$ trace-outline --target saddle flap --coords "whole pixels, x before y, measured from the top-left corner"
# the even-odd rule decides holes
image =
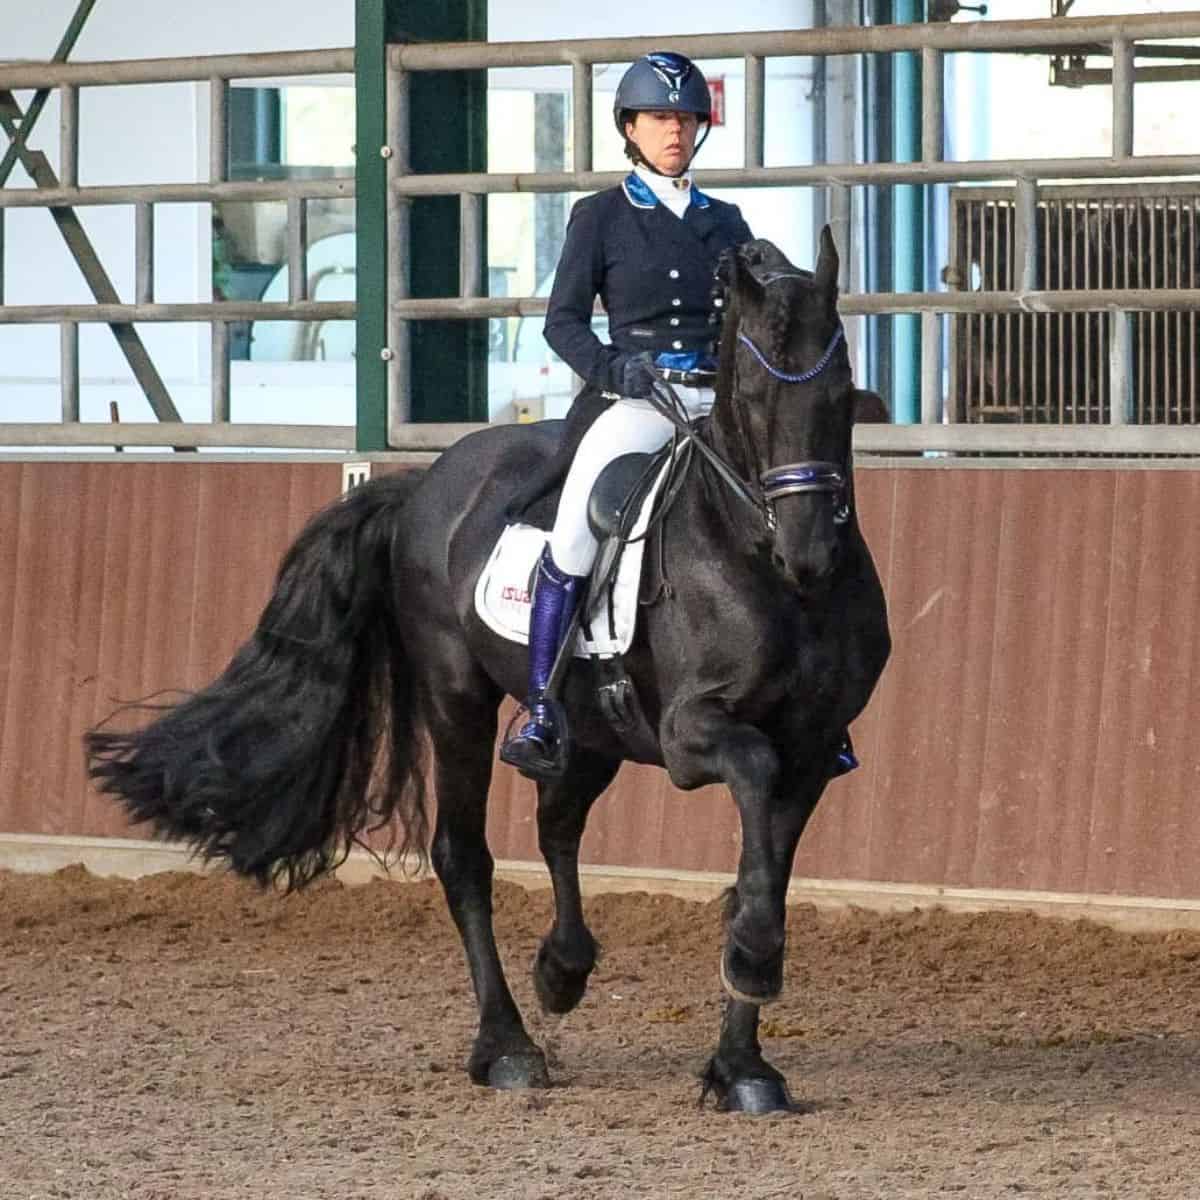
[[[654,477],[655,471],[652,464],[659,455],[635,452],[620,455],[605,466],[594,484],[588,500],[587,515],[589,527],[594,537],[601,543],[620,532],[622,521],[626,513],[636,511],[646,487]]]
[[[618,503],[633,526],[625,532],[635,538],[622,551],[610,594],[601,598],[606,619],[597,622],[590,635],[581,629],[573,651],[576,657],[605,656],[626,652],[632,643],[637,617],[641,573],[646,542],[640,538],[650,518],[651,499],[668,475],[668,463],[652,464],[653,455],[628,455],[622,457],[642,460],[640,465],[648,476],[645,487],[639,488],[635,502],[626,504],[627,488]],[[475,611],[486,626],[500,636],[517,643],[528,644],[530,601],[529,579],[548,538],[545,530],[524,524],[513,524],[506,526],[476,582]]]

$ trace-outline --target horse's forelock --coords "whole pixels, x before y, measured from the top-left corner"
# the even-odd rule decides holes
[[[723,286],[724,308],[718,352],[717,396],[728,396],[732,394],[733,370],[737,335],[745,320],[747,299],[753,299],[753,336],[771,356],[782,357],[786,355],[798,310],[816,315],[824,309],[825,299],[817,286],[815,272],[795,267],[772,243],[751,243],[722,253],[716,277]]]
[[[794,276],[780,277],[764,290],[765,302],[760,311],[762,322],[758,333],[764,350],[774,357],[786,358],[796,317],[816,309],[820,302],[811,273],[797,271]]]

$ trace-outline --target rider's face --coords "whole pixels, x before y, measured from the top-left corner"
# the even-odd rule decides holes
[[[663,175],[674,176],[685,170],[692,157],[698,132],[698,117],[693,113],[670,111],[639,111],[632,122],[627,122],[625,126],[626,135],[638,148],[645,159]]]

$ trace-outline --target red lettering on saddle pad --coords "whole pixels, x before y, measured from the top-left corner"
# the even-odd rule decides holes
[[[513,585],[505,585],[501,590],[501,599],[524,604],[530,604],[530,594],[526,589]]]

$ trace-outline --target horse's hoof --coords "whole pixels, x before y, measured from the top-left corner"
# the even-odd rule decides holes
[[[590,968],[581,972],[569,970],[549,952],[545,942],[539,946],[533,970],[533,980],[537,997],[544,1011],[560,1015],[573,1010],[585,994],[590,973]]]
[[[543,1056],[534,1054],[501,1055],[491,1063],[487,1072],[487,1085],[498,1090],[543,1089],[551,1086],[549,1075]]]
[[[798,1113],[804,1110],[792,1100],[786,1085],[780,1081],[766,1078],[746,1078],[733,1081],[726,1091],[720,1106],[722,1111],[761,1115],[778,1112]]]
[[[792,1100],[785,1078],[756,1054],[737,1063],[722,1060],[718,1055],[710,1061],[701,1077],[703,1085],[700,1100],[701,1107],[709,1095],[715,1096],[717,1111],[760,1115],[779,1112],[798,1113],[806,1110]]]
[[[757,1006],[764,1006],[778,999],[782,991],[783,979],[783,952],[774,956],[762,967],[754,968],[737,948],[731,945],[727,947],[720,960],[720,979],[723,988],[732,999]]]

